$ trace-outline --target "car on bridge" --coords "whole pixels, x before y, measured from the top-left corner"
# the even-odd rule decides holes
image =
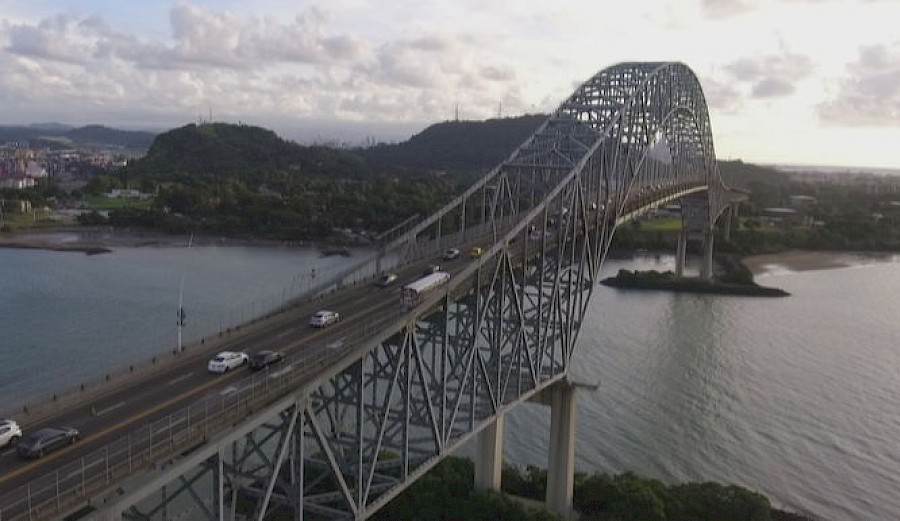
[[[21,438],[22,434],[21,428],[15,421],[7,419],[2,419],[0,422],[0,447],[4,447],[10,445],[10,444],[15,445],[17,441]]]
[[[326,310],[320,310],[313,314],[310,319],[310,326],[321,328],[336,323],[340,320],[340,316],[338,312]]]
[[[375,284],[379,287],[385,288],[391,285],[397,280],[398,276],[396,273],[386,273],[377,280]]]
[[[472,259],[478,259],[482,256],[484,252],[482,248],[477,246],[471,249],[469,254]]]
[[[74,443],[78,440],[80,434],[78,430],[74,428],[68,427],[58,428],[50,427],[48,428],[43,428],[29,434],[20,440],[16,446],[16,450],[21,457],[28,458],[40,458],[49,452]]]
[[[261,350],[250,356],[249,363],[250,370],[260,370],[265,368],[270,365],[281,362],[284,358],[283,354],[279,352],[270,350]]]
[[[449,261],[455,259],[459,257],[460,253],[459,249],[455,248],[448,248],[443,254],[443,260]]]
[[[226,373],[230,370],[246,365],[249,361],[248,355],[244,352],[223,351],[219,353],[208,362],[208,371],[214,373]]]
[[[430,264],[426,266],[426,267],[423,271],[422,275],[427,276],[437,272],[441,271],[441,269],[440,265],[436,264]]]

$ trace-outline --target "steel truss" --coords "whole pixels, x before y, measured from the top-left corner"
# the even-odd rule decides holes
[[[706,104],[696,76],[681,63],[624,63],[605,69],[579,87],[521,147],[459,197],[381,248],[383,268],[431,257],[446,246],[474,241],[484,246],[485,254],[453,279],[445,289],[392,323],[394,328],[368,340],[351,356],[341,355],[293,395],[258,411],[253,421],[227,431],[188,458],[166,459],[164,487],[155,481],[115,504],[112,517],[121,511],[127,519],[174,519],[176,505],[195,519],[232,519],[237,514],[264,520],[277,511],[293,512],[294,519],[365,519],[428,470],[494,420],[496,416],[565,378],[588,303],[616,226],[643,211],[682,196],[704,192],[702,212],[708,227],[733,198],[718,174]]]

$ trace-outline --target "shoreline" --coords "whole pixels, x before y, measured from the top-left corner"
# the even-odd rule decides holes
[[[55,227],[14,233],[0,234],[0,248],[33,249],[67,252],[79,252],[91,255],[111,252],[116,248],[165,247],[213,246],[260,247],[282,248],[287,247],[316,247],[325,248],[325,245],[304,241],[282,241],[269,239],[224,237],[186,234],[182,235],[173,235],[130,229],[117,229],[109,227]]]
[[[78,252],[90,255],[109,253],[116,248],[211,246],[263,247],[278,248],[305,247],[316,247],[324,251],[338,248],[345,249],[349,246],[325,242],[295,241],[285,241],[247,237],[224,237],[197,235],[171,235],[135,229],[117,229],[108,227],[55,227],[0,234],[0,248],[31,249],[64,252]],[[868,251],[841,251],[790,250],[782,252],[742,256],[739,261],[755,276],[784,272],[797,272],[845,268],[881,263],[900,262],[900,253]],[[627,252],[614,252],[611,258],[626,257],[652,253],[635,251]]]
[[[888,252],[852,251],[787,250],[783,252],[745,256],[740,260],[755,276],[786,271],[797,272],[836,269],[883,263],[900,262],[900,254]]]

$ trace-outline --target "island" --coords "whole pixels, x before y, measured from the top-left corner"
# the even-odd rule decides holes
[[[761,286],[753,281],[753,274],[740,262],[729,259],[723,263],[727,268],[723,273],[712,280],[708,280],[695,277],[677,277],[671,270],[662,272],[654,270],[643,271],[619,270],[615,277],[609,277],[599,281],[602,285],[618,288],[672,291],[691,293],[710,293],[720,295],[735,295],[757,297],[786,297],[791,294],[779,288]]]

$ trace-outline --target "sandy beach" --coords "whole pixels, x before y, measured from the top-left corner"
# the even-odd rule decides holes
[[[748,256],[743,258],[741,262],[756,275],[777,271],[804,271],[843,268],[868,264],[900,261],[900,255],[888,252],[837,252],[792,250],[779,253]]]

